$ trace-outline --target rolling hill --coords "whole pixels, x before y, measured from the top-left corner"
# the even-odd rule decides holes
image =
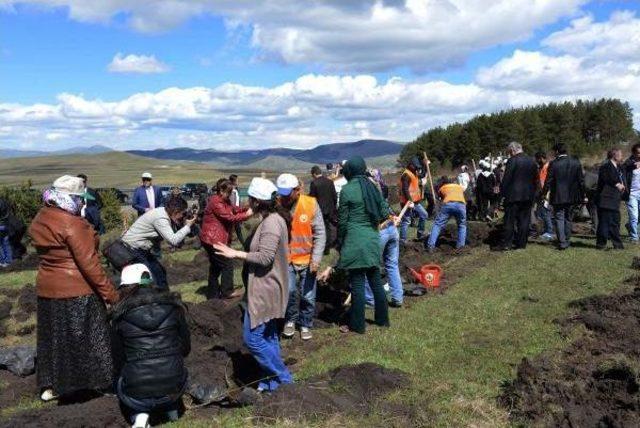
[[[355,155],[360,155],[368,159],[383,156],[397,156],[403,148],[402,144],[384,140],[362,140],[356,142],[321,145],[311,149],[305,150],[278,148],[270,149],[229,152],[213,150],[200,150],[188,148],[184,148],[149,150],[132,150],[127,152],[132,154],[159,159],[207,162],[220,167],[241,167],[258,168],[278,164],[283,170],[287,163],[298,165],[297,169],[316,164],[334,163],[351,157]],[[304,162],[309,165],[303,165],[299,163]],[[277,168],[271,166],[272,170]]]
[[[74,147],[67,149],[57,151],[27,150],[0,149],[0,158],[38,157],[67,155],[80,154],[100,154],[113,151],[111,148],[99,145],[92,145],[94,146],[82,147]]]

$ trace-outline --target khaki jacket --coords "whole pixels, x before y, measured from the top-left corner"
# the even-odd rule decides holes
[[[29,230],[29,234],[40,257],[40,263],[36,281],[37,287],[37,296],[56,299],[72,298],[97,293],[106,303],[115,303],[119,298],[117,291],[101,265],[99,253],[99,241],[98,236],[88,222],[80,216],[75,216],[61,209],[53,207],[43,207],[34,219]]]

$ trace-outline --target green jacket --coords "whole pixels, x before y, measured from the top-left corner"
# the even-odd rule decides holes
[[[338,213],[339,224],[338,231],[338,238],[342,245],[340,251],[340,259],[337,267],[341,269],[354,269],[380,266],[381,254],[379,243],[379,233],[377,225],[372,224],[366,212],[360,185],[357,180],[352,180],[341,189]],[[385,213],[389,208],[383,203],[382,209]]]

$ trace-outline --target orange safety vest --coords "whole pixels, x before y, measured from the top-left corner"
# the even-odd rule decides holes
[[[440,192],[443,197],[443,203],[453,202],[457,202],[466,203],[464,195],[464,191],[462,187],[458,184],[450,183],[452,184],[445,184],[440,187]]]
[[[293,215],[289,248],[289,262],[298,265],[306,265],[310,264],[313,247],[313,234],[312,225],[314,220],[317,204],[315,198],[307,195],[300,195]]]
[[[422,194],[420,189],[420,185],[419,178],[413,173],[409,169],[405,169],[400,179],[399,187],[400,191],[400,199],[403,205],[406,204],[407,201],[402,191],[402,176],[406,174],[409,176],[410,180],[409,191],[413,203],[421,202],[422,198]]]

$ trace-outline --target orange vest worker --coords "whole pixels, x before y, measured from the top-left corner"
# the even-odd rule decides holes
[[[416,175],[408,169],[405,169],[402,175],[406,175],[410,178],[409,193],[413,203],[421,202],[422,196],[419,184],[419,179],[417,175]],[[402,191],[402,183],[400,179],[399,190],[400,188],[400,199],[403,205],[406,204],[407,201]]]
[[[300,195],[293,215],[291,231],[291,237],[289,245],[289,261],[294,264],[299,265],[308,265],[310,264],[313,247],[313,233],[312,226],[314,219],[317,204],[315,198],[307,195]]]

